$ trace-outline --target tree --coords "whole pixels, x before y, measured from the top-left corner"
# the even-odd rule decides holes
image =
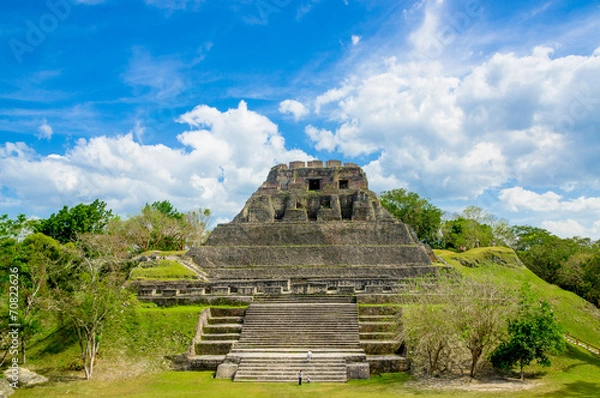
[[[596,249],[593,255],[588,258],[583,264],[582,287],[582,295],[589,301],[600,307],[600,249]]]
[[[455,219],[446,221],[443,226],[442,229],[446,248],[458,249],[462,247],[468,249],[483,246],[490,246],[493,241],[493,230],[489,225],[481,224],[475,220],[465,218],[461,216]]]
[[[541,228],[526,226],[516,226],[514,229],[517,240],[514,248],[521,261],[534,273],[549,283],[559,284],[558,276],[563,265],[572,255],[577,253],[582,249],[577,240],[569,239],[562,239]]]
[[[36,232],[40,232],[57,240],[62,243],[75,242],[79,234],[88,233],[103,233],[109,220],[113,217],[112,211],[106,209],[106,203],[97,199],[89,205],[83,204],[79,204],[71,208],[65,206],[57,213],[52,215],[47,219],[39,221],[36,227]]]
[[[442,211],[431,203],[426,199],[421,197],[416,193],[401,188],[383,192],[380,196],[382,206],[396,218],[412,227],[419,239],[428,242],[433,242],[437,241],[441,222]]]
[[[110,247],[101,247],[106,241],[96,239],[98,235],[88,234],[80,235],[77,245],[78,261],[71,269],[71,277],[68,282],[54,289],[54,307],[60,315],[70,320],[76,332],[86,379],[92,379],[95,363],[104,331],[109,319],[118,315],[123,302],[125,293],[122,287],[125,278],[119,271],[119,258],[115,256]]]
[[[486,357],[496,346],[504,334],[506,321],[513,309],[509,294],[494,282],[492,278],[482,281],[477,281],[465,279],[460,285],[460,290],[456,292],[455,304],[450,305],[449,314],[453,320],[453,324],[457,331],[458,338],[470,353],[470,359],[469,376],[475,377],[481,359]]]
[[[48,291],[49,283],[60,271],[61,267],[69,262],[69,256],[59,242],[52,238],[40,233],[36,233],[26,237],[20,244],[18,256],[13,263],[20,267],[20,290],[19,295],[22,300],[19,323],[21,327],[21,355],[22,363],[26,363],[26,354],[27,344],[31,336],[35,334],[41,327],[39,312],[47,308]]]
[[[448,317],[447,308],[443,303],[450,294],[451,286],[457,282],[447,278],[441,278],[438,284],[427,278],[410,281],[405,288],[405,297],[401,298],[402,302],[412,302],[416,305],[408,307],[402,314],[402,336],[408,347],[408,354],[415,370],[422,369],[427,376],[437,375],[445,371],[450,365],[452,359],[454,346],[452,344],[456,339],[455,330],[452,326],[450,317]]]
[[[536,302],[528,284],[524,284],[521,290],[518,315],[508,322],[508,340],[502,342],[490,356],[490,360],[495,367],[510,370],[515,366],[519,365],[521,381],[524,377],[523,368],[535,361],[544,366],[549,366],[551,363],[547,353],[553,350],[563,350],[564,342],[562,329],[554,317],[551,308],[547,301]]]
[[[20,240],[33,231],[36,225],[36,221],[27,218],[25,214],[20,214],[14,219],[8,218],[10,217],[6,214],[0,216],[0,238],[12,238]]]
[[[404,313],[404,335],[413,361],[419,366],[424,368],[427,376],[443,372],[450,364],[458,362],[468,364],[470,377],[475,377],[480,366],[482,358],[486,358],[505,334],[506,322],[514,307],[509,293],[494,283],[491,278],[479,281],[464,278],[460,279],[452,275],[442,275],[436,280],[422,280],[409,287],[409,296],[417,305]]]
[[[167,201],[162,202],[156,202],[151,205],[146,204],[142,209],[141,213],[130,218],[123,224],[121,233],[125,234],[125,238],[137,252],[143,252],[149,250],[182,250],[192,245],[202,244],[206,237],[206,224],[211,212],[207,209],[200,209],[181,214]]]

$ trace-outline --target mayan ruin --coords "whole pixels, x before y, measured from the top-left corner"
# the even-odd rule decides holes
[[[231,378],[235,381],[291,381],[302,368],[317,381],[343,382],[349,379],[366,379],[374,372],[397,372],[408,368],[402,341],[397,338],[395,315],[385,305],[359,309],[358,303],[382,304],[391,301],[404,280],[437,273],[441,266],[432,264],[433,252],[419,241],[410,227],[395,219],[382,207],[376,194],[369,190],[366,174],[358,165],[331,160],[324,163],[320,161],[294,162],[273,166],[264,182],[250,198],[232,222],[218,225],[203,246],[191,248],[185,257],[187,265],[198,272],[199,280],[161,281],[138,281],[139,299],[166,305],[194,302],[217,303],[222,301],[248,303],[247,309],[227,309],[211,308],[204,311],[198,324],[196,335],[187,353],[179,357],[178,368],[190,370],[214,369],[218,378]],[[313,358],[307,364],[302,358],[309,349]]]

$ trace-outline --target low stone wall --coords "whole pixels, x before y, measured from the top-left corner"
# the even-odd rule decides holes
[[[351,222],[346,222],[276,223],[238,223],[220,224],[212,232],[205,246],[209,247],[222,246],[250,246],[321,245],[406,245],[419,243],[414,238],[405,224],[393,222]]]
[[[382,356],[368,356],[367,360],[370,366],[370,373],[372,374],[395,373],[408,371],[410,368],[410,361],[403,357],[395,355],[386,355]]]
[[[367,265],[376,266],[380,265],[409,266],[419,267],[431,265],[429,257],[421,245],[376,245],[328,246],[317,245],[313,246],[253,246],[211,247],[207,246],[191,249],[188,254],[198,266],[210,275],[212,268],[226,267],[230,268],[256,266],[296,266],[300,268],[304,266],[353,265]]]

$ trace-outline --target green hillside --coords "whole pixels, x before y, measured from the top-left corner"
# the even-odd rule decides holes
[[[436,255],[455,268],[464,275],[473,278],[485,278],[490,276],[501,284],[518,289],[523,282],[528,282],[531,286],[534,293],[541,299],[547,300],[551,305],[559,321],[567,332],[580,339],[600,347],[600,310],[585,300],[554,285],[548,284],[525,267],[520,261],[512,249],[501,247],[486,247],[473,249],[463,253],[458,253],[442,250],[435,250]]]

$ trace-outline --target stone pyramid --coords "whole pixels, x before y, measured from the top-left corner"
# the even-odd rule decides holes
[[[437,267],[432,266],[431,255],[419,241],[410,227],[394,219],[381,205],[376,194],[369,190],[365,172],[357,164],[329,160],[324,165],[322,161],[294,162],[273,166],[266,180],[250,198],[232,222],[218,225],[204,246],[191,249],[187,256],[206,276],[203,294],[215,295],[340,294],[381,293],[392,292],[401,279],[435,273]]]

